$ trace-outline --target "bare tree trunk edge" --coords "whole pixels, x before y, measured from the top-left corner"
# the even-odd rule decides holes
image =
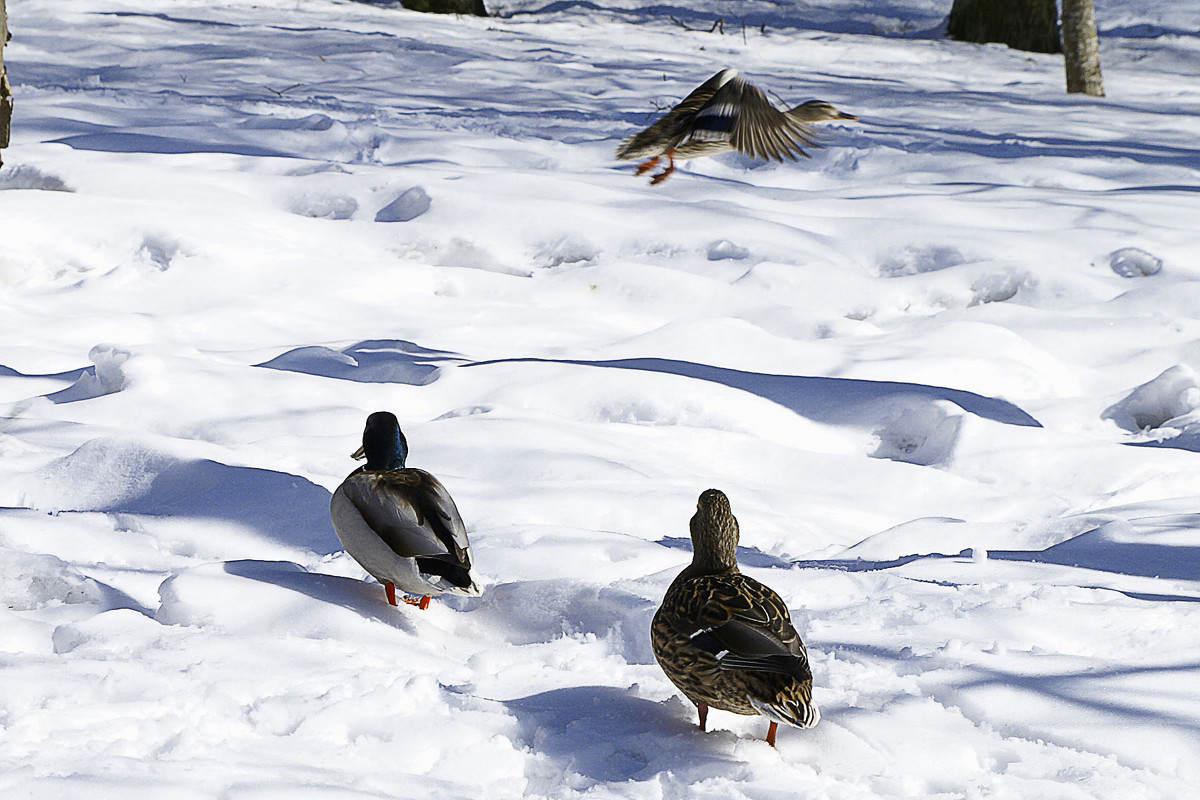
[[[0,0],[0,149],[6,148],[9,144],[13,101],[10,84],[8,80],[3,57],[3,51],[9,37],[7,25],[7,18],[5,0]],[[4,162],[0,160],[0,167]]]
[[[976,43],[1002,43],[1011,48],[1032,52],[1053,53],[1061,52],[1058,28],[1058,13],[1056,0],[954,0],[946,24],[946,35],[955,40]]]
[[[1067,93],[1084,93],[1092,96],[1103,97],[1104,93],[1100,66],[1093,0],[1062,0],[1062,37],[1067,89]]]
[[[460,14],[479,16],[489,16],[482,0],[401,0],[401,5],[408,10],[431,13]]]

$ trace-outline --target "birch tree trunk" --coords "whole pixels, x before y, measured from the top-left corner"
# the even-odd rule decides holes
[[[1104,96],[1098,50],[1098,40],[1095,23],[1093,0],[1062,0],[1062,35],[1067,87],[1068,93],[1084,93],[1094,96]]]
[[[0,149],[7,147],[9,143],[11,118],[13,105],[11,91],[4,64],[3,53],[4,47],[8,40],[8,33],[5,0],[0,0]],[[0,159],[0,166],[4,163]]]

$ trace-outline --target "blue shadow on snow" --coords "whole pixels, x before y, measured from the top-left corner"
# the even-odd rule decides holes
[[[703,736],[694,725],[682,719],[675,704],[654,702],[633,696],[628,689],[605,686],[581,686],[548,691],[504,702],[507,709],[517,717],[525,744],[560,763],[564,769],[599,782],[619,782],[650,779],[663,771],[693,766],[702,760],[719,771],[726,760],[716,751],[723,738],[718,735]],[[689,736],[686,747],[671,744],[668,737]]]
[[[401,611],[387,603],[382,585],[340,576],[309,572],[301,565],[290,562],[247,559],[225,562],[224,571],[228,574],[280,587],[306,596],[317,601],[341,607],[361,615],[410,632],[415,630]]]
[[[260,367],[365,383],[397,383],[413,385],[426,385],[437,379],[440,370],[436,362],[456,360],[456,354],[445,351],[431,350],[404,340],[379,339],[362,341],[340,350],[319,346],[307,346],[291,350],[256,366]]]
[[[463,366],[482,366],[501,363],[557,363],[647,371],[678,375],[718,383],[754,394],[779,404],[809,419],[832,424],[844,424],[853,421],[853,409],[866,404],[895,397],[917,397],[948,401],[977,416],[1000,423],[1021,426],[1042,427],[1037,420],[1012,403],[961,390],[911,383],[840,378],[765,374],[662,358],[645,358],[599,361],[516,358],[470,363]]]
[[[258,468],[232,466],[205,459],[173,462],[156,475],[144,492],[106,507],[86,510],[107,512],[210,519],[239,524],[279,543],[327,555],[341,550],[329,518],[330,492],[300,476]]]

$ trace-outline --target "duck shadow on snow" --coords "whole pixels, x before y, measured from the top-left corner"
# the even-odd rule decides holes
[[[304,567],[293,562],[246,559],[226,562],[223,567],[227,574],[283,588],[306,596],[314,600],[343,608],[360,615],[409,632],[415,632],[415,628],[400,609],[387,604],[382,586],[376,583],[345,577],[307,571]]]
[[[554,690],[503,702],[504,706],[517,718],[523,741],[530,749],[544,754],[559,763],[566,773],[574,772],[594,781],[619,782],[651,778],[661,772],[695,767],[709,769],[718,775],[726,759],[721,756],[728,743],[728,737],[716,732],[705,735],[681,713],[682,702],[655,702],[633,696],[628,689],[605,686],[582,686]],[[686,745],[672,746],[672,739],[689,736]]]

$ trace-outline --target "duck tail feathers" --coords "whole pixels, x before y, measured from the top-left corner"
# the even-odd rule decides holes
[[[814,703],[808,702],[767,703],[753,697],[747,697],[748,700],[758,713],[774,721],[800,728],[811,728],[817,725],[820,720],[820,711]]]
[[[415,560],[423,578],[447,593],[473,595],[478,595],[480,591],[471,574],[469,568],[446,557],[428,556],[418,556]]]

